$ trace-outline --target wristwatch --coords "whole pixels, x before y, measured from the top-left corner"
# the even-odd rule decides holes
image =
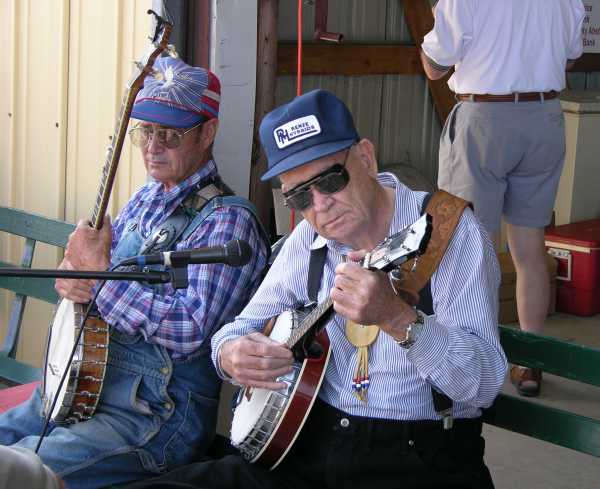
[[[406,330],[406,335],[404,339],[400,340],[396,340],[396,342],[400,347],[408,349],[415,343],[423,327],[424,323],[424,314],[419,310],[415,308],[416,317],[415,321],[409,324]]]

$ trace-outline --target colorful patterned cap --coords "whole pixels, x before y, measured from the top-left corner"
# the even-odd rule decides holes
[[[214,73],[203,68],[188,65],[178,58],[166,57],[159,57],[154,64],[154,73],[147,76],[144,82],[144,86],[137,95],[132,111],[131,117],[137,119],[178,128],[188,128],[210,119],[218,117],[220,98],[220,81]]]

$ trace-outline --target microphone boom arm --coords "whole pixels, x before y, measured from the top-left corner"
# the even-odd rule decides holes
[[[83,279],[116,280],[139,281],[144,281],[152,284],[173,282],[174,278],[174,271],[180,268],[163,271],[144,269],[140,271],[92,271],[70,270],[39,269],[19,268],[8,268],[0,267],[0,276],[30,278],[50,278]],[[181,285],[181,277],[178,276],[176,282]],[[174,288],[183,288],[187,287],[187,283],[184,285]]]

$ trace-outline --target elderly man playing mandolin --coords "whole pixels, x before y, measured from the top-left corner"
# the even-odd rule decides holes
[[[239,455],[189,465],[157,479],[141,482],[133,487],[265,488],[489,488],[494,486],[483,458],[481,408],[491,405],[502,385],[507,366],[497,333],[499,270],[492,243],[464,201],[448,194],[427,195],[409,190],[391,173],[378,173],[374,147],[369,140],[359,138],[347,107],[330,92],[315,89],[270,112],[261,123],[260,133],[269,168],[262,179],[280,178],[286,203],[305,218],[288,238],[258,291],[235,321],[223,327],[212,339],[213,360],[221,376],[243,386],[232,424],[232,442],[243,452]],[[422,229],[424,208],[434,218],[430,239]],[[317,301],[313,311],[285,312]],[[263,330],[273,317],[277,318],[272,332]]]
[[[61,477],[70,489],[90,489],[147,478],[186,463],[204,452],[214,437],[220,382],[210,360],[210,338],[223,323],[233,320],[257,288],[270,250],[251,203],[235,196],[220,179],[211,151],[217,130],[220,88],[218,77],[204,69],[189,66],[179,59],[158,58],[136,99],[131,116],[139,121],[130,129],[131,141],[141,149],[146,170],[153,180],[140,189],[122,210],[112,226],[107,218],[99,231],[81,220],[67,246],[62,268],[80,270],[102,270],[128,257],[171,250],[221,246],[235,238],[246,241],[254,251],[247,265],[238,268],[221,264],[191,265],[187,268],[189,287],[175,290],[171,284],[153,286],[145,282],[108,281],[95,300],[100,317],[111,329],[104,383],[95,413],[89,420],[57,427],[52,423],[47,437],[42,440],[39,454],[44,463]],[[0,444],[35,449],[43,426],[42,401],[39,388],[30,400],[0,417]],[[55,284],[60,296],[78,303],[91,301],[94,289],[92,281],[60,279]]]

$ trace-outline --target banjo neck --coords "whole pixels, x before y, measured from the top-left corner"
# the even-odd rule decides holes
[[[120,110],[113,135],[110,137],[111,141],[111,145],[107,148],[105,161],[103,165],[101,178],[91,220],[92,227],[97,230],[101,228],[108,204],[117,171],[118,164],[127,130],[130,115],[136,95],[139,90],[132,90],[133,85],[130,81],[127,85],[122,101]]]
[[[309,331],[322,319],[324,319],[328,313],[332,310],[333,304],[332,300],[329,296],[326,300],[316,306],[304,319],[297,328],[293,330],[285,344],[290,349],[296,345],[305,335]]]
[[[387,238],[370,253],[367,269],[387,271],[399,266],[414,257],[422,253],[427,245],[431,231],[431,217],[425,214],[412,225]],[[332,311],[333,307],[333,300],[329,296],[325,301],[321,302],[311,311],[307,314],[297,327],[293,329],[285,345],[290,349],[296,345],[311,329],[319,327]]]
[[[151,47],[142,59],[135,62],[135,69],[126,86],[122,100],[121,106],[113,134],[110,138],[112,143],[107,149],[98,192],[91,220],[92,227],[97,230],[101,228],[108,205],[110,196],[116,175],[118,163],[122,150],[135,98],[143,86],[145,77],[153,71],[153,63],[161,53],[166,50],[175,55],[173,48],[168,46],[168,41],[172,28],[172,24],[165,21],[152,11],[148,11],[156,16],[156,25],[154,33],[150,38],[151,42]]]

